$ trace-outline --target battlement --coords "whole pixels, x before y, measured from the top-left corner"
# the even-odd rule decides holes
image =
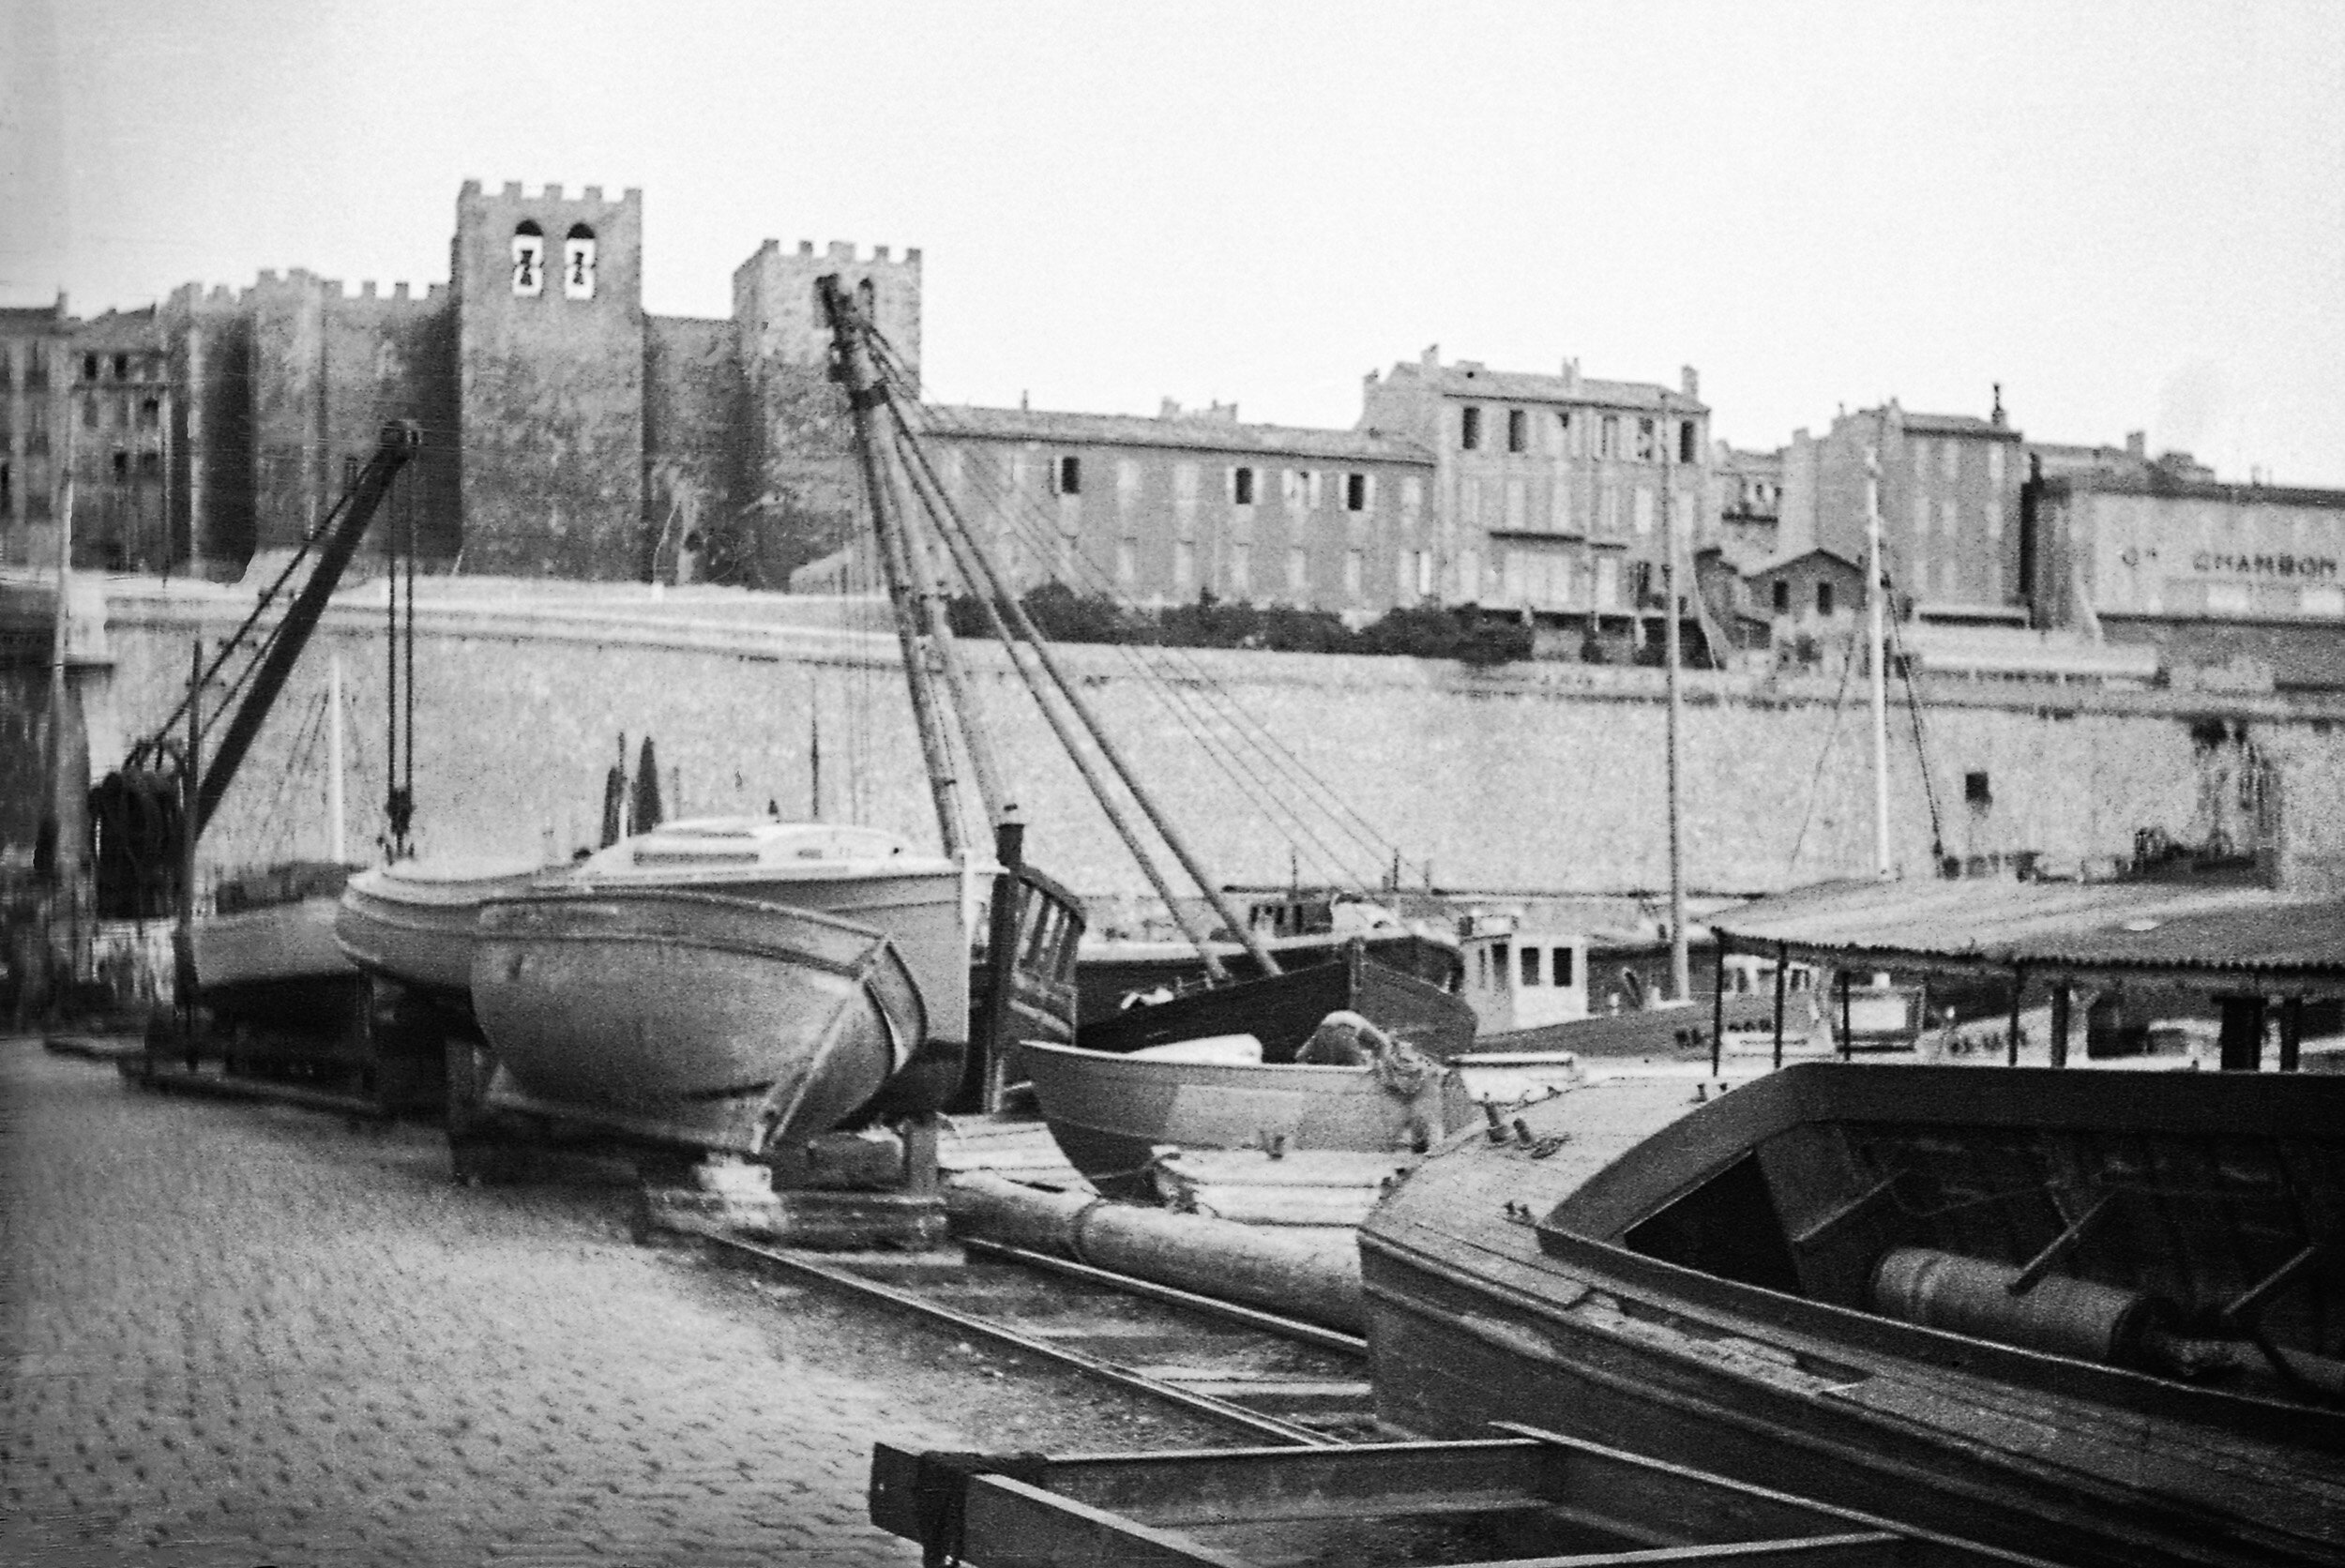
[[[505,181],[495,196],[488,196],[480,179],[466,179],[460,188],[459,208],[534,203],[555,204],[574,207],[622,205],[641,206],[642,188],[625,188],[615,204],[606,197],[604,188],[598,184],[582,186],[573,196],[561,182],[548,182],[533,196],[522,181]]]

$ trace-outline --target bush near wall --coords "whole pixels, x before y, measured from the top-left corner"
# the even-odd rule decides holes
[[[1484,669],[1531,657],[1532,629],[1517,620],[1486,616],[1476,610],[1429,605],[1397,608],[1355,632],[1332,611],[1221,600],[1206,593],[1197,602],[1154,610],[1130,607],[1106,596],[1084,596],[1052,580],[1027,592],[1020,601],[1043,636],[1055,641],[1256,649],[1278,652],[1379,655],[1457,660]],[[950,622],[957,635],[985,637],[991,631],[976,600],[963,596],[951,602]]]

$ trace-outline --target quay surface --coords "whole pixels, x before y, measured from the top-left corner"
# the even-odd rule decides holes
[[[625,1184],[613,1175],[501,1189],[453,1185],[437,1129],[403,1124],[354,1130],[333,1115],[132,1090],[106,1064],[46,1052],[38,1039],[0,1037],[0,1562],[34,1564],[903,1564],[919,1550],[867,1523],[864,1493],[874,1441],[911,1447],[1147,1448],[1197,1442],[1196,1435],[1047,1389],[1011,1364],[826,1301],[708,1267],[697,1252],[630,1244]]]

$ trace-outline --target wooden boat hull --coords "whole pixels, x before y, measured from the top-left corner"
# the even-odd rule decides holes
[[[588,892],[546,891],[483,906],[471,978],[474,1004],[494,1062],[482,1099],[486,1108],[549,1117],[621,1135],[700,1149],[760,1155],[834,1127],[873,1098],[928,1039],[927,1013],[909,964],[884,932],[784,905],[654,888]]]
[[[1413,1102],[1384,1090],[1369,1067],[1173,1061],[1028,1042],[1023,1057],[1043,1116],[1063,1153],[1102,1194],[1133,1201],[1156,1202],[1157,1191],[1147,1170],[1157,1145],[1215,1150],[1270,1145],[1276,1139],[1291,1151],[1410,1152],[1421,1119],[1436,1138],[1474,1119],[1474,1108],[1448,1078],[1428,1086],[1428,1095]]]
[[[325,895],[195,920],[190,930],[199,992],[217,1019],[299,1027],[327,1020],[345,1022],[358,982],[357,971],[333,939],[339,897]]]
[[[2242,1075],[2132,1076],[1821,1063],[1790,1067],[1696,1110],[1684,1084],[1652,1079],[1596,1084],[1524,1112],[1534,1147],[1460,1138],[1418,1167],[1362,1228],[1363,1275],[1381,1416],[1425,1436],[1468,1434],[1492,1420],[1537,1421],[1636,1451],[2079,1564],[2345,1562],[2345,1420],[2331,1410],[2201,1386],[1885,1317],[1831,1300],[1830,1275],[1865,1276],[1886,1224],[1970,1254],[2037,1251],[2058,1221],[2034,1211],[2050,1173],[2099,1170],[2106,1187],[2169,1195],[2162,1221],[2146,1211],[2079,1242],[2063,1269],[2117,1279],[2126,1256],[2187,1304],[2238,1298],[2312,1227],[2336,1243],[2337,1174],[2345,1169],[2345,1086]],[[2339,1329],[2334,1263],[2305,1273],[2266,1325],[2333,1358]],[[1832,1150],[1839,1138],[1881,1163],[1841,1169]],[[1748,1238],[1790,1237],[1788,1266]],[[1739,1278],[1709,1272],[1740,1246]],[[1706,1246],[1705,1269],[1672,1260]]]
[[[353,876],[343,891],[334,927],[335,941],[353,964],[368,974],[416,992],[458,1018],[470,1020],[473,950],[478,911],[487,900],[525,892],[544,868],[532,862],[485,860],[449,863],[402,862]]]
[[[1265,1063],[1290,1063],[1327,1013],[1342,1009],[1356,1011],[1429,1055],[1444,1059],[1474,1047],[1476,1017],[1462,998],[1415,976],[1384,966],[1354,945],[1340,961],[1182,995],[1162,1003],[1128,1008],[1110,1018],[1082,1022],[1076,1043],[1090,1050],[1116,1054],[1175,1042],[1234,1033],[1251,1033],[1262,1042]]]

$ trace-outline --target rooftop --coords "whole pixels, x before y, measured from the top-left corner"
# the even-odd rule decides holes
[[[1490,369],[1472,360],[1441,365],[1406,361],[1396,364],[1386,380],[1419,379],[1434,390],[1449,395],[1489,398],[1495,400],[1543,401],[1686,413],[1707,412],[1698,397],[1657,384],[1605,380],[1571,375]]]
[[[1783,946],[1793,958],[1851,965],[2032,969],[2181,980],[2314,984],[2345,988],[2345,898],[2292,896],[2235,882],[2133,881],[2097,883],[1985,881],[1838,882],[1763,899],[1713,919],[1722,944],[1763,954]]]
[[[1361,431],[1244,423],[1213,415],[1157,416],[1089,414],[930,404],[921,406],[928,435],[1074,445],[1149,446],[1273,457],[1318,458],[1430,464],[1432,456],[1416,443]]]

